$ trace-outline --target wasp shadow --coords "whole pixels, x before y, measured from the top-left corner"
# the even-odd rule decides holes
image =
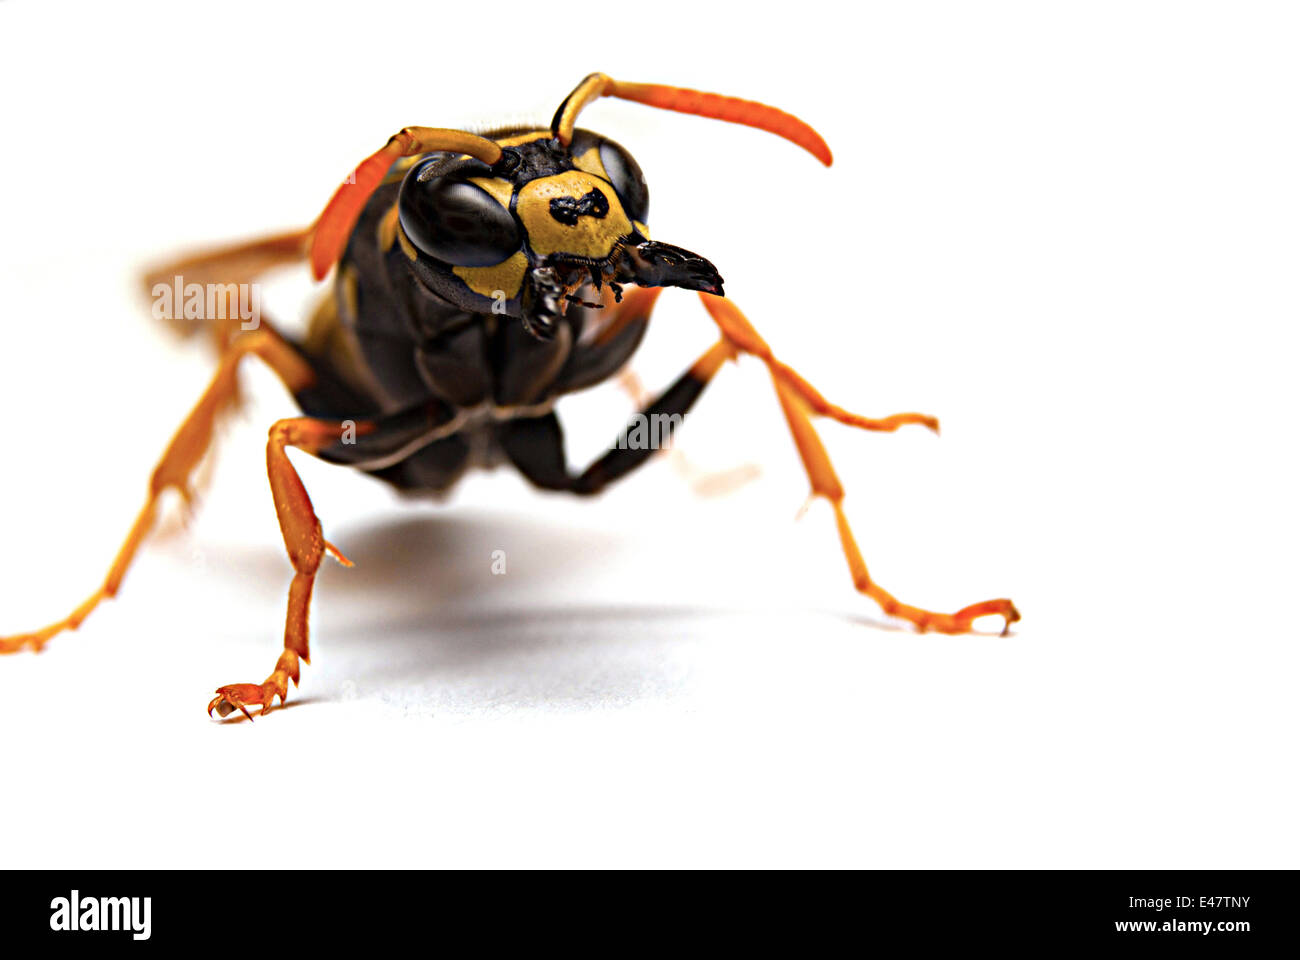
[[[313,648],[333,679],[319,675],[318,697],[328,700],[348,697],[353,687],[384,698],[394,690],[398,699],[462,708],[541,706],[594,706],[672,696],[689,682],[693,647],[717,638],[759,628],[767,617],[735,600],[684,604],[663,588],[655,560],[638,558],[638,542],[621,529],[587,525],[579,528],[514,513],[502,514],[470,508],[408,508],[404,513],[338,525],[331,533],[355,565],[345,570],[329,562],[323,568],[313,604]],[[249,547],[219,567],[222,575],[263,594],[278,612],[291,571],[280,550]],[[603,587],[583,588],[611,569],[627,569],[635,579],[630,591],[606,578]],[[886,631],[898,629],[882,620],[852,614],[844,619]]]
[[[437,699],[511,706],[564,703],[589,705],[671,694],[685,679],[678,654],[719,627],[719,619],[744,613],[697,605],[649,602],[610,596],[573,600],[587,581],[613,564],[628,566],[636,544],[619,532],[590,527],[578,529],[511,516],[458,511],[415,514],[339,531],[355,567],[330,573],[317,598],[317,631],[358,666],[355,683],[377,687],[437,685]],[[655,571],[647,569],[644,583],[653,584]]]

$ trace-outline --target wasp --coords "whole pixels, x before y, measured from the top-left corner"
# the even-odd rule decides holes
[[[765,363],[814,495],[830,502],[853,585],[888,613],[924,630],[964,634],[980,616],[1001,616],[1004,634],[1020,615],[1008,598],[979,602],[947,615],[900,602],[871,578],[843,510],[844,489],[811,420],[819,416],[868,431],[891,432],[913,423],[938,431],[936,419],[915,412],[868,419],[834,404],[778,357],[737,306],[724,296],[723,279],[710,261],[684,248],[650,239],[647,182],[632,155],[612,139],[575,126],[581,110],[598,97],[612,97],[756,128],[792,141],[829,167],[833,157],[823,138],[801,119],[762,103],[670,86],[621,82],[594,72],[563,100],[547,128],[509,128],[478,134],[445,128],[406,127],[354,169],[310,228],[204,252],[161,266],[149,278],[181,277],[235,288],[274,268],[306,261],[318,282],[333,272],[332,289],[313,312],[304,337],[290,338],[264,320],[253,329],[229,320],[208,324],[220,354],[214,377],[174,435],[152,474],[146,500],[101,586],[67,616],[35,632],[0,638],[0,651],[38,650],[57,633],[78,628],[100,602],[116,595],[135,555],[155,524],[161,496],[170,489],[191,503],[195,471],[211,444],[218,419],[237,401],[240,363],[254,357],[275,372],[302,413],[270,425],[265,460],[276,513],[292,569],[282,651],[264,682],[221,685],[207,708],[221,717],[284,703],[309,659],[308,616],[315,577],[326,555],[352,565],[325,537],[309,496],[285,451],[292,447],[333,464],[354,467],[409,493],[444,493],[470,469],[510,464],[540,489],[592,496],[648,461],[652,447],[619,442],[582,470],[566,464],[556,399],[609,379],[622,370],[641,342],[663,287],[697,292],[720,338],[639,414],[675,423],[689,411],[725,362],[749,354]]]

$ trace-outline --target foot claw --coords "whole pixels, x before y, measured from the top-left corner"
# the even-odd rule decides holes
[[[210,717],[215,709],[222,720],[238,709],[252,722],[253,716],[246,707],[251,704],[261,705],[261,715],[266,713],[278,692],[268,684],[259,685],[253,684],[235,684],[221,687],[216,690],[217,696],[210,701],[207,709]],[[281,694],[281,703],[285,699]]]
[[[1021,619],[1021,616],[1013,603],[1009,599],[1005,601],[1006,607],[1002,614],[1005,620],[1004,627],[1000,634],[1002,636],[1009,636],[1011,625]]]
[[[945,632],[961,633],[970,632],[976,619],[986,616],[1001,616],[1004,620],[1004,626],[1000,632],[1000,636],[1008,636],[1012,624],[1020,620],[1021,616],[1011,600],[1004,598],[980,603],[965,608],[952,616],[956,629]]]
[[[1001,636],[1008,636],[1011,624],[1020,620],[1020,613],[1009,599],[987,601],[969,606],[953,614],[942,614],[898,603],[890,598],[890,602],[881,604],[888,614],[909,621],[918,633],[936,632],[951,635],[971,633],[975,620],[987,616],[1001,616],[1004,620],[1004,625]]]

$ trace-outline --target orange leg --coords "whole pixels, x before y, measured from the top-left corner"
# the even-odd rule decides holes
[[[992,600],[970,605],[952,614],[937,613],[900,602],[872,580],[843,510],[844,490],[827,453],[812,424],[810,414],[826,415],[843,423],[869,430],[892,431],[905,424],[921,424],[938,431],[936,419],[913,413],[900,414],[877,420],[860,417],[829,403],[810,384],[789,367],[779,361],[736,306],[724,298],[701,294],[701,299],[726,338],[739,350],[758,356],[768,366],[786,420],[812,486],[812,495],[823,497],[833,504],[840,540],[856,589],[878,603],[887,614],[909,621],[921,632],[929,630],[952,634],[970,632],[976,619],[994,614],[1004,619],[1003,635],[1021,617],[1010,599]]]
[[[67,616],[33,632],[0,638],[0,653],[14,653],[26,647],[38,652],[49,639],[65,630],[76,630],[101,601],[115,596],[142,542],[154,526],[162,493],[169,488],[176,489],[188,506],[192,501],[192,476],[210,446],[217,420],[237,397],[237,368],[241,359],[249,354],[258,356],[274,370],[291,390],[296,391],[311,385],[315,375],[302,358],[269,327],[240,335],[224,354],[211,382],[173,437],[152,475],[147,498],[101,586]]]
[[[291,446],[312,453],[341,439],[345,424],[305,418],[279,420],[270,428],[267,449],[267,468],[277,515],[288,554],[295,571],[289,592],[284,635],[284,647],[271,674],[260,684],[244,683],[221,686],[208,706],[209,715],[215,709],[222,718],[238,709],[251,720],[247,706],[257,704],[265,714],[277,696],[285,704],[290,680],[297,686],[299,678],[299,662],[309,663],[308,614],[315,577],[327,551],[346,567],[352,565],[334,546],[325,540],[308,494],[286,453],[286,447]]]

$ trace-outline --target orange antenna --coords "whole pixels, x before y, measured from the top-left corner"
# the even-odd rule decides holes
[[[598,98],[608,96],[634,101],[658,108],[717,119],[761,129],[791,141],[811,153],[826,166],[832,165],[832,153],[822,137],[810,126],[798,118],[774,107],[753,101],[671,86],[621,82],[601,73],[593,73],[584,79],[561,105],[552,120],[552,134],[564,145],[571,143],[577,116],[586,105]]]
[[[313,277],[320,281],[340,259],[349,236],[366,202],[383,180],[392,164],[400,158],[435,151],[447,151],[466,154],[493,166],[502,156],[501,147],[492,141],[465,132],[443,128],[407,127],[391,138],[385,146],[362,162],[348,179],[338,188],[313,227],[310,255]]]

